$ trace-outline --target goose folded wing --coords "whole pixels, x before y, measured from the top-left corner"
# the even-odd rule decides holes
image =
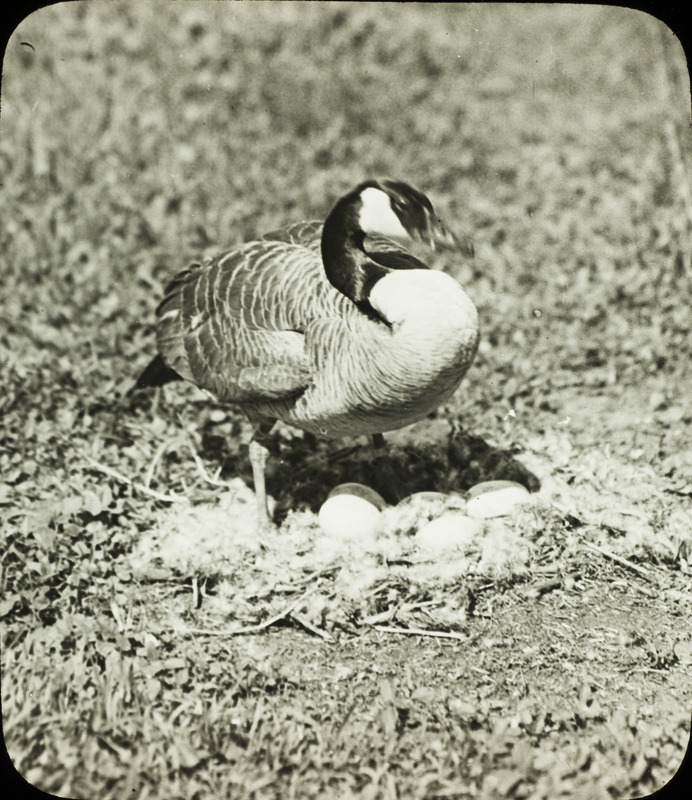
[[[305,350],[305,336],[297,331],[280,331],[244,328],[218,317],[211,317],[185,336],[185,350],[196,384],[225,402],[249,403],[277,399],[285,399],[299,395],[308,385],[311,375],[309,363]]]
[[[275,260],[278,255],[286,256],[286,249],[295,250],[291,245],[276,243],[252,243],[241,250],[226,254],[202,265],[194,265],[173,278],[158,311],[157,339],[165,362],[183,377],[224,400],[231,402],[257,402],[270,399],[288,398],[300,394],[308,384],[311,374],[302,327],[286,313],[292,273]]]

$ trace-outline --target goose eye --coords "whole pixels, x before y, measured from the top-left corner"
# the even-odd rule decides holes
[[[392,207],[395,212],[400,216],[405,212],[406,208],[404,203],[397,198],[392,198]]]

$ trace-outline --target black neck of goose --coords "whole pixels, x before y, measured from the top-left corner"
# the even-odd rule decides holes
[[[359,197],[347,196],[338,202],[325,221],[321,241],[321,251],[325,272],[329,280],[335,288],[350,299],[365,313],[379,317],[369,303],[369,294],[375,283],[390,271],[372,260],[364,250],[365,233],[361,230],[358,219]]]

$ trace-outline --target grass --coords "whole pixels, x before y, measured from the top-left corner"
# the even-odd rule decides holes
[[[0,124],[2,312],[0,326],[0,491],[3,732],[13,761],[27,781],[69,797],[412,797],[632,797],[653,790],[676,770],[686,740],[692,687],[689,634],[691,519],[689,288],[690,273],[689,83],[671,32],[647,15],[618,8],[479,4],[391,5],[386,14],[376,4],[137,2],[59,4],[26,18],[9,42],[4,62]],[[187,262],[297,219],[320,217],[342,191],[370,174],[400,176],[428,192],[444,218],[475,241],[474,261],[437,262],[461,279],[481,312],[483,344],[462,389],[437,416],[393,437],[398,469],[446,488],[466,488],[489,469],[463,437],[447,449],[451,422],[515,457],[542,479],[544,503],[520,531],[531,544],[529,567],[501,578],[476,569],[448,587],[383,560],[373,593],[346,600],[335,573],[284,572],[283,582],[240,559],[233,571],[159,564],[138,573],[133,557],[172,506],[151,494],[186,496],[194,509],[217,505],[221,490],[206,481],[191,454],[194,448],[208,473],[250,481],[243,419],[181,386],[152,401],[123,397],[153,351],[153,311],[168,277]],[[331,486],[369,467],[357,457],[328,461],[343,443],[323,444],[315,454],[282,430],[270,488],[284,506],[312,513]],[[277,623],[248,636],[194,635],[189,630],[259,625],[277,613]],[[393,633],[396,627],[459,633],[459,640]],[[312,586],[309,601],[281,615]],[[582,545],[582,540],[622,559],[618,562]],[[364,622],[380,614],[386,631]]]

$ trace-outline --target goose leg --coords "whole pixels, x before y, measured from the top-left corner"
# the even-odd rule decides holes
[[[265,470],[269,452],[266,446],[273,423],[269,424],[261,424],[255,432],[249,444],[249,456],[251,464],[257,505],[257,517],[258,531],[267,530],[272,527],[272,522],[268,507],[265,479]]]

